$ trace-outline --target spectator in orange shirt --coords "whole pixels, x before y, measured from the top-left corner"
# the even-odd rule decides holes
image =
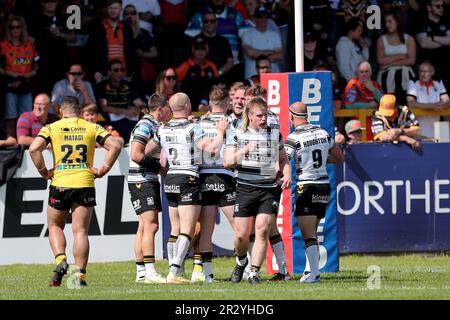
[[[135,47],[133,41],[133,36],[132,31],[129,26],[120,21],[120,17],[122,10],[122,0],[106,0],[106,16],[92,27],[87,46],[87,51],[89,54],[90,70],[94,73],[94,77],[97,83],[107,77],[108,67],[108,61],[114,60],[118,60],[122,63],[126,76],[131,76],[134,70],[136,58]]]
[[[186,93],[190,98],[193,107],[193,111],[208,111],[208,96],[212,85],[217,82],[219,74],[216,65],[212,62],[206,59],[209,47],[207,41],[201,36],[196,36],[192,42],[192,56],[186,61],[181,64],[176,70],[177,75],[182,84],[182,91]]]
[[[37,62],[39,58],[38,54],[28,36],[27,25],[23,17],[11,15],[8,19],[7,24],[7,38],[0,43],[0,75],[4,75],[5,81],[5,109],[3,115],[5,119],[5,126],[8,135],[15,136],[15,131],[17,119],[22,113],[31,111],[33,104],[31,89],[31,80],[37,74],[38,66]]]
[[[372,71],[370,63],[366,61],[363,61],[357,65],[357,76],[348,82],[344,92],[344,104],[346,109],[376,109],[383,94],[381,87],[377,82],[371,79]]]

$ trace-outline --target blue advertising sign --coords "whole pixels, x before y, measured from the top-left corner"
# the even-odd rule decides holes
[[[420,152],[415,152],[408,145],[401,143],[397,144],[386,143],[382,144],[362,144],[345,146],[345,163],[336,169],[337,191],[337,205],[339,216],[340,251],[344,253],[435,251],[450,250],[450,143],[424,143]]]

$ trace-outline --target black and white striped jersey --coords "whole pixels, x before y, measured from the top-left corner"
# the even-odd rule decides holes
[[[160,144],[165,153],[167,154],[169,166],[168,174],[181,174],[198,176],[198,170],[201,163],[201,151],[197,147],[198,142],[202,140],[205,136],[204,132],[198,123],[192,122],[185,118],[179,118],[175,119],[172,119],[166,124],[160,126],[154,138],[155,141]]]
[[[132,142],[137,142],[141,143],[145,145],[153,138],[157,130],[160,125],[161,124],[150,115],[146,113],[136,125],[133,130],[130,137],[130,146]],[[136,163],[130,159],[128,178],[128,182],[135,183],[140,183],[148,181],[158,181],[158,174],[150,172],[145,168],[140,166]],[[160,153],[159,152],[153,155],[154,158],[159,160]]]
[[[232,169],[225,169],[223,164],[224,150],[225,143],[227,135],[231,134],[231,129],[227,129],[225,135],[224,139],[224,143],[221,148],[220,152],[213,156],[203,151],[202,162],[200,169],[200,174],[206,174],[210,173],[221,174],[226,174],[234,177],[235,175]],[[227,114],[221,113],[211,113],[204,116],[200,119],[199,123],[204,132],[206,137],[211,140],[215,139],[217,135],[216,123],[224,118],[228,118]],[[230,125],[227,126],[230,128]]]
[[[275,129],[268,127],[264,130],[256,130],[249,128],[245,131],[239,128],[235,130],[233,135],[227,139],[226,143],[227,147],[234,147],[240,150],[250,143],[255,143],[256,147],[246,155],[242,159],[237,165],[235,170],[238,183],[258,187],[264,187],[269,188],[277,186],[278,178],[277,180],[276,164],[279,160],[279,152],[283,147],[282,137],[279,129]]]
[[[285,145],[285,149],[288,157],[295,162],[298,184],[315,183],[329,183],[329,180],[326,167],[329,150],[335,147],[334,142],[330,135],[324,130],[318,126],[308,124],[297,126],[294,131],[286,137]]]

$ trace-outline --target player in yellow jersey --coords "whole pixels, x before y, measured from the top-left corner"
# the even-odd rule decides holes
[[[61,285],[63,275],[67,273],[68,267],[66,253],[66,239],[63,231],[69,210],[72,214],[73,250],[75,265],[75,280],[80,285],[86,285],[86,268],[88,260],[89,250],[88,230],[93,208],[96,204],[94,179],[103,177],[111,168],[119,155],[121,148],[118,142],[102,127],[79,118],[80,110],[78,99],[74,97],[64,97],[60,108],[62,119],[42,128],[30,147],[29,152],[34,164],[43,178],[52,180],[49,192],[49,198],[47,215],[50,243],[55,259],[56,268],[49,285],[53,287]],[[107,151],[103,164],[98,168],[93,168],[94,154],[96,142],[102,145]],[[42,152],[51,143],[54,165],[52,169],[47,169]]]

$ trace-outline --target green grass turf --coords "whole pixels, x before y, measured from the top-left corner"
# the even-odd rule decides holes
[[[22,265],[0,266],[0,299],[125,299],[146,299],[201,300],[214,299],[243,300],[247,299],[262,300],[284,299],[282,300],[305,299],[450,299],[450,256],[442,254],[438,255],[402,255],[393,256],[357,255],[344,256],[340,258],[340,273],[323,273],[321,284],[299,284],[298,277],[286,282],[276,282],[264,281],[259,285],[251,285],[247,283],[233,284],[225,280],[230,276],[234,263],[234,258],[217,258],[213,260],[214,273],[219,282],[207,285],[202,284],[184,285],[155,285],[135,283],[135,266],[133,261],[117,263],[93,263],[88,265],[88,287],[79,290],[67,288],[65,279],[60,288],[49,288],[47,285],[53,265]],[[381,271],[381,288],[377,290],[368,290],[367,285],[368,274],[366,269],[371,265],[378,265]],[[157,268],[165,277],[167,268],[167,261],[157,261]],[[187,276],[192,272],[191,260],[186,260]],[[270,279],[263,270],[263,280]]]

